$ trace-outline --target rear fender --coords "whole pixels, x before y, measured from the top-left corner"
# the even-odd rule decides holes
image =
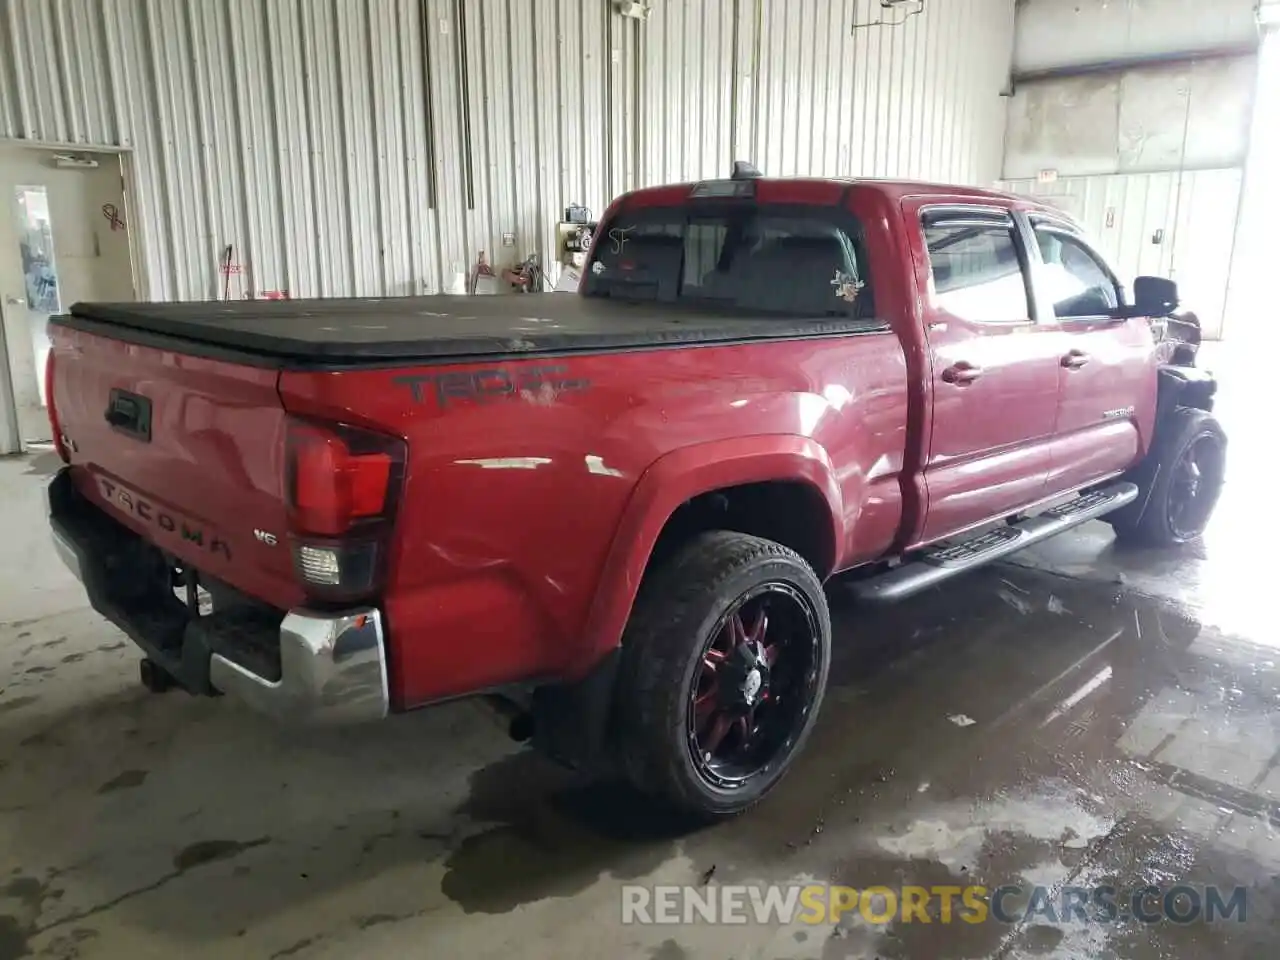
[[[665,524],[679,506],[695,496],[724,488],[766,481],[803,482],[815,488],[827,506],[833,556],[818,575],[825,578],[837,563],[843,537],[841,492],[825,448],[810,438],[788,435],[767,435],[710,442],[682,448],[660,457],[641,476],[622,516],[600,576],[584,634],[585,656],[578,659],[583,673],[619,643],[651,552]]]

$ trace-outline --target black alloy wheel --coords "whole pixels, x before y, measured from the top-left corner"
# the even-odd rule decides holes
[[[794,551],[775,542],[736,532],[715,531],[694,536],[656,569],[646,573],[625,632],[614,707],[619,753],[633,785],[680,811],[705,820],[737,815],[756,803],[783,778],[811,732],[823,698],[830,664],[831,628],[825,593],[812,567]]]
[[[820,634],[817,615],[803,593],[787,583],[773,582],[754,588],[737,599],[710,633],[690,688],[687,730],[692,758],[699,773],[711,786],[731,789],[764,772],[787,752],[805,725],[818,676]]]

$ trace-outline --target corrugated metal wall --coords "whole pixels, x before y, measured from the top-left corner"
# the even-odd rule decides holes
[[[1165,276],[1178,281],[1182,303],[1198,315],[1207,337],[1214,338],[1221,334],[1241,190],[1240,168],[1213,170],[1064,178],[1048,184],[1030,180],[1006,181],[1004,188],[1051,202],[1076,218],[1091,234],[1098,248],[1127,285],[1138,275]]]
[[[219,294],[218,254],[233,243],[249,290],[288,289],[294,296],[406,294],[456,288],[480,249],[501,267],[536,249],[550,259],[555,221],[567,202],[582,202],[599,212],[611,196],[633,186],[723,174],[732,158],[753,159],[771,174],[900,175],[990,184],[999,174],[1006,115],[1001,93],[1011,56],[1015,0],[927,0],[923,13],[895,26],[872,24],[903,15],[870,0],[654,0],[647,24],[617,16],[606,0],[0,0],[0,137],[130,148],[139,188],[130,213],[142,232],[144,291],[151,298],[213,297]]]
[[[874,26],[882,17],[891,21],[903,14],[882,9],[879,0],[689,0],[656,2],[641,42],[642,82],[641,178],[645,182],[723,175],[726,157],[751,158],[770,175],[895,176],[990,185],[999,174],[1003,152],[1006,105],[1000,94],[1007,84],[1013,39],[1013,3],[1006,0],[928,0],[922,13],[894,26]]]

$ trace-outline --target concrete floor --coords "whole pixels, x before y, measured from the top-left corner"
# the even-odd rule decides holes
[[[1228,390],[1221,412],[1234,437],[1229,489],[1205,544],[1173,556],[1117,551],[1101,524],[880,615],[853,611],[838,583],[831,588],[838,642],[830,692],[816,732],[797,768],[762,807],[733,823],[691,834],[662,823],[622,788],[584,783],[513,747],[481,710],[464,702],[337,736],[288,734],[227,702],[149,695],[136,683],[136,653],[90,610],[45,543],[41,493],[50,455],[0,463],[0,790],[0,957],[395,958],[422,956],[792,960],[864,957],[1256,958],[1280,947],[1280,646],[1262,573],[1269,518],[1255,515],[1270,488],[1254,458],[1264,426],[1252,430],[1243,399]],[[950,884],[1211,884],[1247,887],[1247,919],[1209,925],[1053,922],[873,925],[851,917],[834,926],[622,926],[621,884],[701,884],[710,871],[713,884],[826,881],[853,885]]]

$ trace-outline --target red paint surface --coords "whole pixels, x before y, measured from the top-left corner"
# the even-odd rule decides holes
[[[77,488],[127,525],[185,561],[247,593],[284,608],[302,604],[305,595],[296,580],[287,546],[268,546],[253,537],[255,528],[273,532],[284,541],[286,513],[282,495],[285,414],[276,391],[278,372],[128,344],[52,324],[50,334],[57,359],[53,397],[63,429],[74,441]],[[144,444],[118,433],[105,422],[104,412],[113,387],[144,395],[152,400],[152,441]],[[152,507],[146,513],[173,515],[200,529],[206,544],[216,536],[228,545],[231,559],[185,540],[179,530],[170,531],[105,499],[101,479],[119,484]]]
[[[986,192],[903,183],[796,180],[759,182],[760,198],[804,203],[847,203],[864,226],[877,309],[892,325],[886,333],[754,344],[645,350],[559,358],[566,379],[589,381],[588,389],[520,395],[494,402],[418,400],[398,378],[440,367],[285,373],[190,357],[54,327],[58,416],[77,444],[82,490],[139,532],[246,592],[284,608],[304,602],[286,550],[255,541],[255,527],[283,535],[288,527],[281,494],[285,413],[364,426],[405,438],[409,455],[382,601],[389,628],[393,699],[402,708],[517,681],[582,676],[618,641],[653,542],[672,511],[692,495],[748,481],[785,480],[807,484],[827,508],[831,572],[878,558],[1123,470],[1145,451],[1154,417],[1155,363],[1150,329],[1141,319],[1079,329],[1051,320],[1019,335],[938,317],[915,207],[938,200],[1029,207],[1029,202]],[[230,564],[150,527],[102,498],[90,475],[106,475],[219,531],[235,553]],[[156,443],[123,443],[102,420],[105,397],[115,385],[151,396],[157,412]],[[639,192],[610,205],[596,236],[624,204],[681,204],[691,187],[684,185]],[[941,380],[941,370],[964,359],[982,365],[989,376],[964,388]],[[1059,357],[1078,347],[1096,361],[1079,371],[1062,368]],[[1132,416],[1103,421],[1102,411],[1128,407]]]
[[[906,430],[906,373],[898,339],[888,335],[565,358],[565,378],[589,381],[589,389],[485,403],[463,401],[441,408],[432,394],[416,405],[407,389],[391,383],[413,369],[282,375],[280,392],[290,412],[395,429],[408,441],[407,493],[400,505],[386,604],[395,641],[396,689],[404,704],[529,677],[569,675],[588,667],[617,640],[651,545],[669,514],[690,496],[719,487],[758,480],[797,479],[812,485],[830,506],[832,538],[840,566],[887,550],[897,530],[897,482]],[[858,517],[870,499],[876,506]]]

